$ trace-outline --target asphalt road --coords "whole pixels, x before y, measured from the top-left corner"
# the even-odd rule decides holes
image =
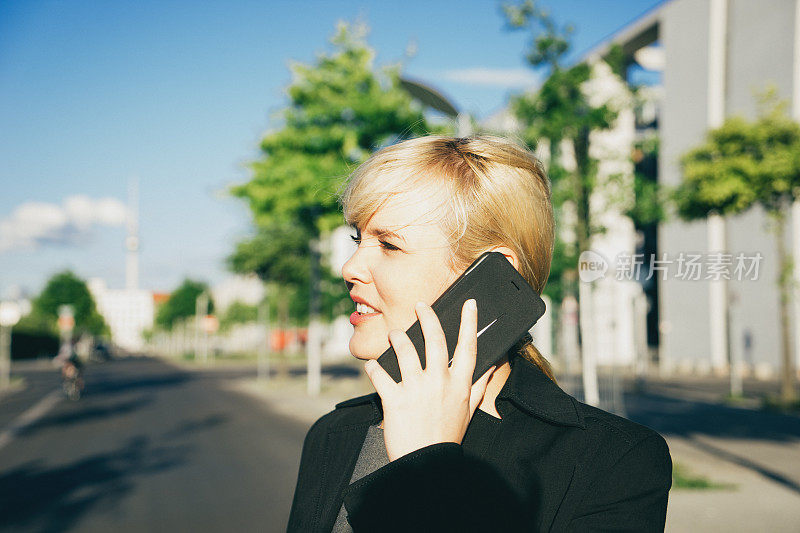
[[[84,532],[171,531],[285,531],[306,424],[273,414],[259,401],[223,389],[223,380],[234,377],[223,372],[187,372],[154,359],[134,358],[86,367],[86,395],[76,403],[62,398],[41,419],[14,435],[0,451],[0,531],[79,531]],[[57,370],[43,369],[24,373],[29,388],[0,400],[0,420],[5,426],[33,396],[44,397],[59,386]]]

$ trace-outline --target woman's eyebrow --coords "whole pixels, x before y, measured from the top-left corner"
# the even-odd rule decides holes
[[[395,238],[405,242],[405,238],[401,235],[391,230],[386,229],[382,228],[372,228],[371,233],[379,237],[384,238],[384,237]]]

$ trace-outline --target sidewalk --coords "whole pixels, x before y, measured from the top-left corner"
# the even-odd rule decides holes
[[[229,390],[246,394],[257,398],[267,403],[270,409],[279,414],[302,421],[310,427],[318,418],[334,409],[336,404],[350,398],[374,392],[371,384],[359,365],[346,364],[335,368],[351,369],[347,372],[330,372],[323,368],[320,394],[316,396],[309,396],[306,389],[307,385],[304,369],[296,366],[281,374],[274,374],[267,380],[260,380],[253,378],[226,380],[224,386]]]
[[[666,436],[674,463],[678,463],[688,469],[691,474],[703,476],[716,483],[734,485],[734,488],[709,489],[705,490],[671,489],[668,508],[666,531],[671,532],[797,532],[800,527],[800,493],[749,469],[699,449],[696,445],[684,438]],[[741,443],[737,446],[747,453],[747,443]]]

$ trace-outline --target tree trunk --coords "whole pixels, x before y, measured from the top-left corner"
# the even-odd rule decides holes
[[[584,392],[584,400],[588,405],[598,406],[600,402],[597,369],[597,352],[595,315],[593,311],[594,305],[594,299],[592,282],[585,282],[579,279],[579,321],[581,336],[582,373]],[[589,132],[588,128],[583,128],[576,137],[572,139],[576,166],[573,178],[575,183],[577,224],[576,233],[579,254],[589,249],[591,242],[590,197],[592,192],[590,185],[591,162],[589,156]]]
[[[589,130],[585,128],[573,140],[573,144],[576,164],[575,179],[577,226],[576,236],[579,246],[579,253],[589,248],[591,235],[591,220],[590,205],[591,187],[589,186],[591,169],[591,162],[589,156]]]
[[[785,227],[786,213],[782,206],[772,214],[775,225],[775,233],[779,264],[779,271],[778,284],[780,297],[779,312],[781,343],[781,359],[782,363],[781,380],[781,400],[784,405],[788,405],[796,401],[797,397],[795,387],[795,372],[790,347],[789,301],[791,292],[792,266],[791,260],[787,255],[785,244]]]
[[[306,345],[307,369],[307,393],[313,397],[319,394],[321,386],[321,335],[320,312],[320,255],[319,250],[320,244],[318,239],[313,239],[309,244],[311,265],[308,330]]]

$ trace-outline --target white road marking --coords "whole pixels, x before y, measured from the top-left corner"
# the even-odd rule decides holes
[[[29,426],[33,424],[41,418],[61,401],[63,394],[60,390],[54,390],[14,420],[9,427],[0,433],[0,451],[8,444],[22,431]]]

